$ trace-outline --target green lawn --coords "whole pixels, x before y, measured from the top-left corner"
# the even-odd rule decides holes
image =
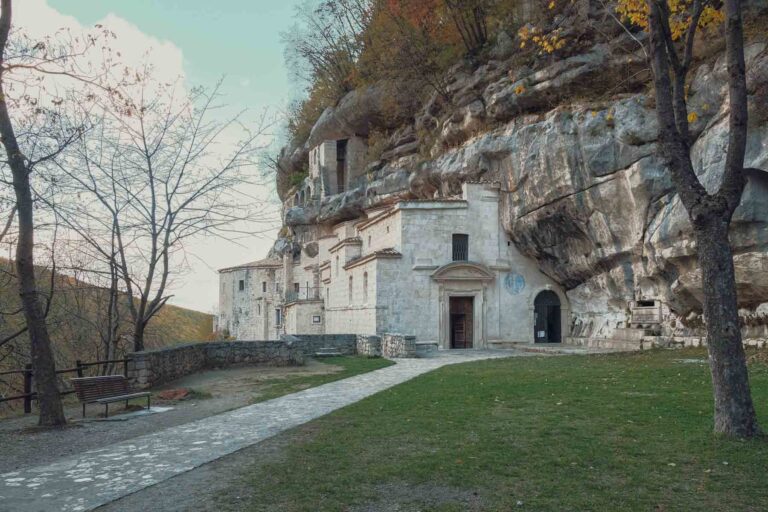
[[[390,366],[394,363],[386,359],[355,356],[340,356],[318,359],[322,363],[337,366],[343,369],[334,373],[318,375],[299,376],[288,378],[275,379],[272,383],[267,384],[261,394],[251,403],[257,403],[328,383]]]
[[[248,510],[315,511],[368,510],[515,510],[760,511],[768,509],[768,441],[728,441],[712,435],[711,394],[708,367],[703,363],[679,361],[706,357],[701,349],[618,355],[521,358],[490,361],[446,367],[376,395],[300,428],[299,441],[289,446],[280,461],[250,471],[246,479],[254,491]],[[751,366],[753,393],[762,424],[768,429],[768,367],[761,365]]]

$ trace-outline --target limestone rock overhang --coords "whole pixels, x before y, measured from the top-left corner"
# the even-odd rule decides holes
[[[431,275],[432,279],[439,282],[450,281],[491,281],[495,279],[495,274],[486,266],[480,263],[468,261],[461,261],[446,264],[434,271]]]

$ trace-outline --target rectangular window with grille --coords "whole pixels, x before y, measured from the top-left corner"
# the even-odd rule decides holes
[[[452,257],[453,261],[468,261],[468,242],[469,236],[466,234],[452,234]]]

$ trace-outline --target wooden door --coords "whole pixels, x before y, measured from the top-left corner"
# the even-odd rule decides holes
[[[473,297],[452,297],[450,300],[450,326],[451,348],[456,349],[464,349],[473,347]]]

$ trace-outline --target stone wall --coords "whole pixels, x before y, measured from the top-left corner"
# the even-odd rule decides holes
[[[129,354],[128,379],[136,389],[144,389],[163,384],[202,370],[240,365],[263,364],[282,366],[304,364],[304,347],[289,340],[284,341],[236,341],[190,344]]]
[[[382,356],[388,358],[411,358],[416,357],[416,340],[415,336],[411,336],[399,334],[383,334],[381,337],[381,348]]]
[[[357,352],[359,355],[371,357],[381,357],[382,353],[382,341],[380,336],[374,335],[357,335]]]
[[[281,341],[290,342],[305,356],[312,356],[319,351],[326,348],[335,349],[343,355],[355,355],[357,352],[357,336],[353,334],[333,334],[303,335],[285,335],[281,336]]]

